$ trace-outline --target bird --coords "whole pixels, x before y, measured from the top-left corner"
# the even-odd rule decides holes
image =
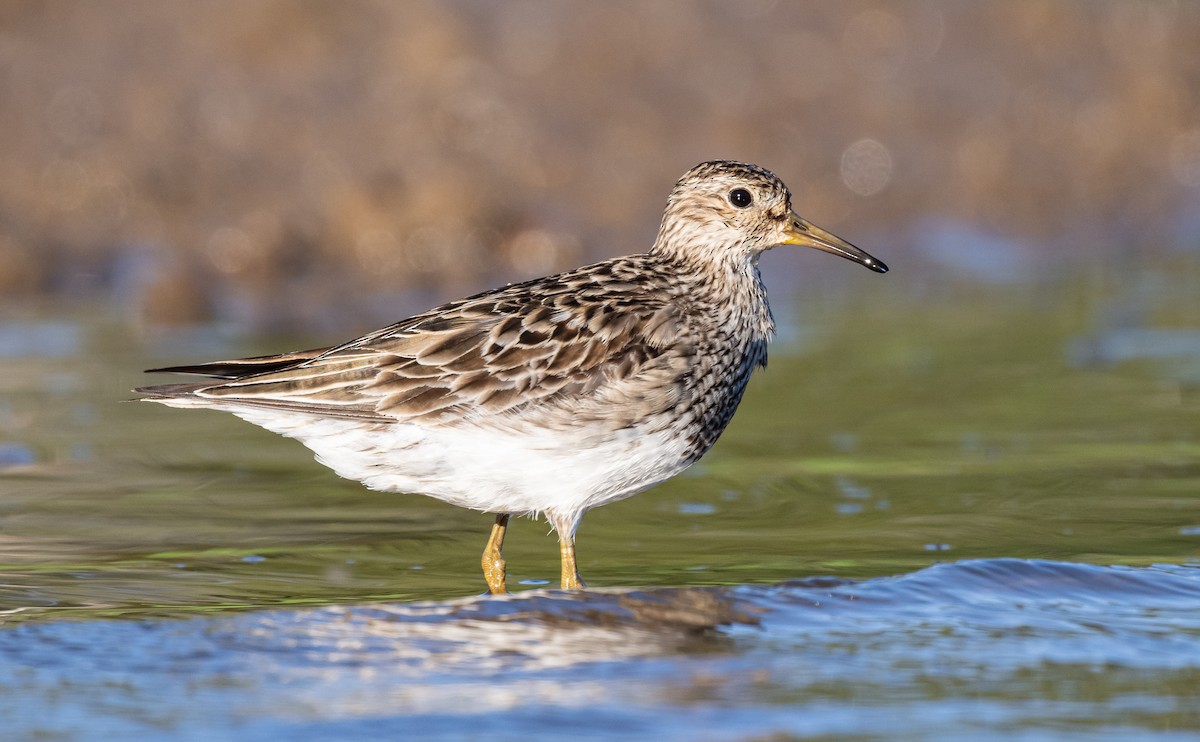
[[[574,546],[577,527],[588,510],[633,496],[682,472],[710,450],[735,413],[752,372],[767,363],[767,345],[775,329],[759,267],[759,256],[776,246],[802,246],[841,256],[881,274],[889,270],[883,262],[796,214],[789,189],[774,173],[756,165],[717,159],[689,169],[671,189],[656,238],[647,252],[604,260],[562,273],[511,284],[448,303],[339,345],[296,352],[147,370],[207,377],[205,381],[140,387],[141,399],[173,407],[218,409],[304,444],[334,473],[378,491],[427,495],[451,504],[496,515],[480,561],[489,593],[507,593],[503,544],[511,515],[544,516],[559,539],[562,590],[583,589]]]

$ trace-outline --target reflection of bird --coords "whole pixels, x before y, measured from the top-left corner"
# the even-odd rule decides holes
[[[841,255],[882,274],[885,264],[791,212],[788,188],[774,174],[753,165],[715,160],[687,172],[672,190],[655,244],[648,253],[613,259],[459,300],[332,348],[158,370],[216,377],[219,381],[141,387],[146,399],[172,406],[216,408],[306,444],[334,472],[377,490],[422,493],[460,506],[499,514],[481,561],[490,591],[505,592],[504,536],[510,513],[544,513],[560,538],[562,588],[582,588],[575,560],[574,533],[587,510],[628,497],[681,472],[711,447],[732,417],[753,369],[764,364],[773,324],[757,264],[760,253],[777,245],[801,245]]]

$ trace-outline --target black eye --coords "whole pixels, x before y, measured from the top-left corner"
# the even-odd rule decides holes
[[[728,198],[731,204],[738,208],[745,208],[751,205],[753,201],[751,193],[747,190],[743,188],[738,188],[733,190],[728,194]]]

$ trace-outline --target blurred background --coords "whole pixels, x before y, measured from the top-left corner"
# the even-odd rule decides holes
[[[0,713],[8,737],[26,739],[465,739],[612,739],[755,739],[1148,739],[1196,739],[1200,655],[1200,2],[1053,0],[607,1],[3,0],[0,4]],[[780,336],[717,447],[683,476],[588,515],[580,533],[580,568],[593,588],[643,586],[678,608],[631,627],[621,592],[527,594],[512,601],[450,601],[482,591],[477,558],[492,519],[420,496],[384,496],[332,475],[297,444],[225,415],[125,403],[147,368],[334,344],[462,295],[650,247],[670,188],[688,167],[717,157],[758,162],[791,186],[797,211],[890,264],[886,277],[815,251],[774,250],[761,259]],[[505,549],[514,591],[556,585],[559,556],[544,524],[515,519]],[[694,587],[748,601],[758,627],[713,628],[732,619],[719,611],[688,625],[686,643],[665,616],[694,614]],[[240,622],[219,614],[263,608]]]
[[[775,2],[361,2],[350,4],[288,0],[100,3],[8,1],[0,14],[0,290],[6,303],[101,302],[141,331],[214,321],[250,333],[352,333],[466,293],[649,247],[670,185],[689,167],[705,159],[737,158],[770,167],[791,186],[797,211],[881,257],[910,280],[933,265],[991,282],[1026,277],[1057,266],[1111,264],[1200,247],[1200,5],[1183,2]],[[771,258],[771,272],[803,286],[804,274],[835,275],[850,266]]]

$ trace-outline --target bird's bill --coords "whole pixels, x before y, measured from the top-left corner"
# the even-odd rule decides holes
[[[878,273],[885,273],[889,270],[885,264],[847,241],[809,222],[793,212],[790,216],[784,231],[787,238],[780,244],[795,245],[813,248],[840,256],[858,263]]]

